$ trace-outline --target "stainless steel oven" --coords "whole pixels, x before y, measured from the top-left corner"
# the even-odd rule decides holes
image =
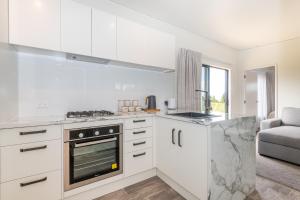
[[[95,127],[64,130],[64,189],[66,191],[91,183],[123,173],[123,137],[122,124],[117,124],[105,126]]]

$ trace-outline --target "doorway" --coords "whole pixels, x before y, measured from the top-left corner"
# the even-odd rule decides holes
[[[245,84],[244,107],[244,111],[246,115],[255,115],[259,126],[259,122],[266,119],[275,118],[276,114],[276,77],[276,73],[275,67],[267,67],[265,68],[260,68],[251,70],[247,70],[244,75]]]

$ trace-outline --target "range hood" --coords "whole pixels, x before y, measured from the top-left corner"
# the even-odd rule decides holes
[[[66,58],[70,60],[73,60],[87,62],[96,63],[103,64],[107,64],[111,61],[107,59],[98,58],[87,56],[72,54],[66,54]]]

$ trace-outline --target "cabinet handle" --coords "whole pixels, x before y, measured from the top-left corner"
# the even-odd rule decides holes
[[[175,139],[174,135],[175,133],[175,129],[173,127],[172,132],[172,144],[176,145],[175,144]]]
[[[144,142],[134,143],[133,142],[133,146],[136,146],[146,144],[146,141],[142,141]]]
[[[146,120],[133,120],[133,123],[137,123],[146,122]]]
[[[181,135],[182,131],[180,129],[178,132],[178,146],[181,147],[182,147],[181,140]]]
[[[22,136],[26,135],[39,134],[45,133],[48,131],[46,130],[38,130],[40,131],[36,131],[22,132],[18,133]]]
[[[42,146],[29,148],[24,148],[26,149],[22,148],[21,147],[20,152],[25,152],[39,150],[46,149],[47,147],[47,145]]]
[[[47,177],[44,177],[44,178],[32,181],[23,183],[20,183],[20,186],[23,187],[38,183],[43,182],[47,180]]]
[[[146,152],[144,152],[139,154],[135,154],[133,155],[134,159],[136,157],[138,157],[146,155]]]
[[[133,132],[134,135],[138,134],[142,134],[147,132],[145,131],[139,131],[137,132]]]

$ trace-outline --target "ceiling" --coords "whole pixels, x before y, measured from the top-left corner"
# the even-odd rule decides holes
[[[295,38],[300,36],[300,0],[110,0],[152,17],[187,30],[231,47],[237,49],[246,49]]]

